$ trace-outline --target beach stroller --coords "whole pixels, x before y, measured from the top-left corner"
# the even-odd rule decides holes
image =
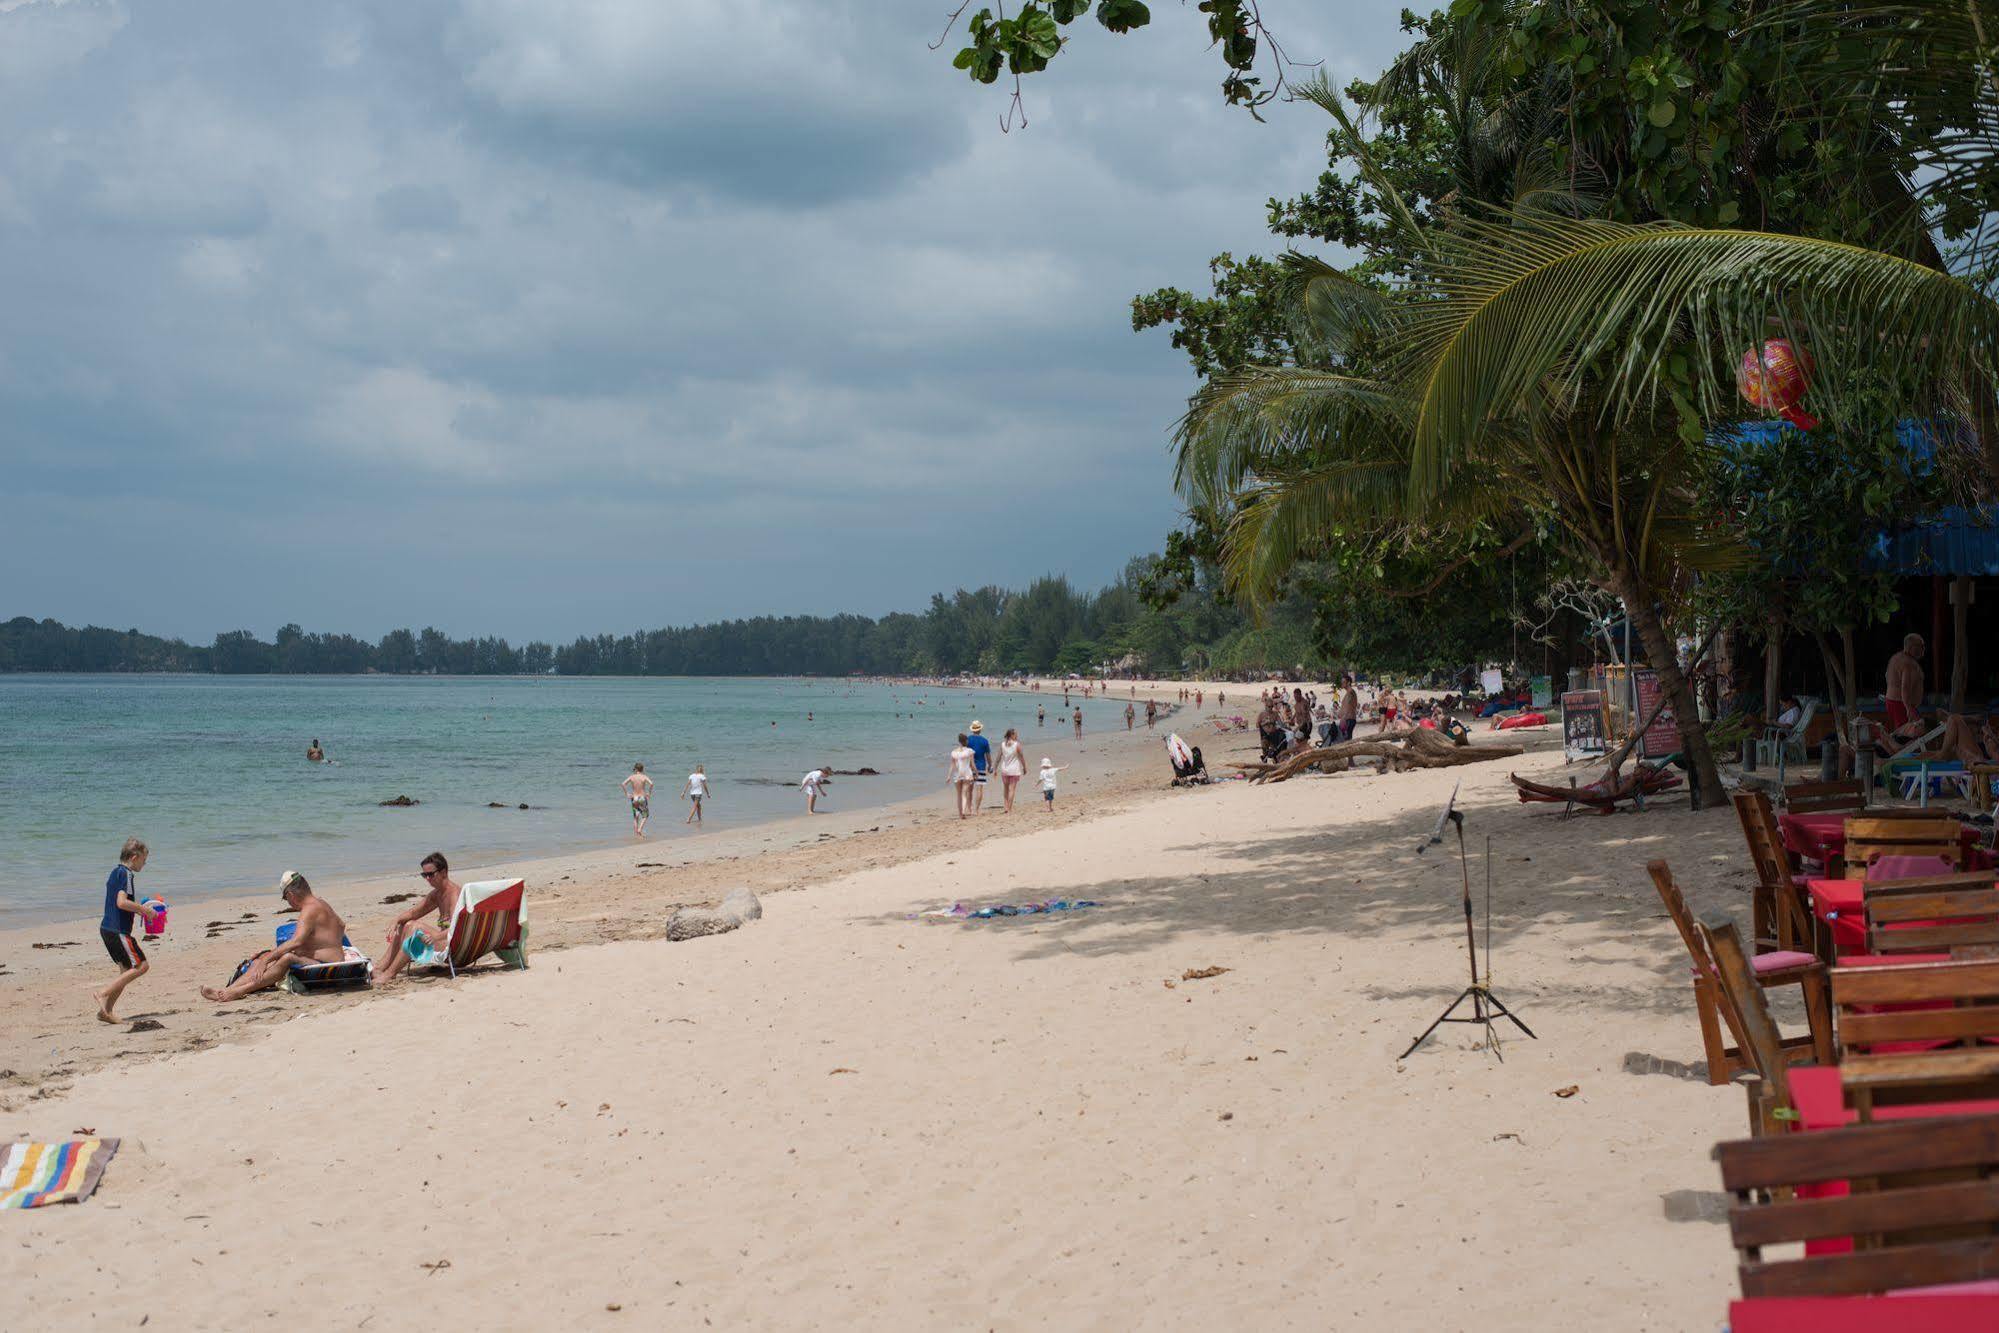
[[[494,954],[509,968],[525,968],[527,928],[524,879],[470,882],[462,886],[459,903],[443,948],[412,959],[418,965],[445,966],[454,978],[459,967],[467,967],[489,953]]]
[[[1199,747],[1190,747],[1175,733],[1170,733],[1165,741],[1170,763],[1174,773],[1173,786],[1209,782],[1208,774]]]

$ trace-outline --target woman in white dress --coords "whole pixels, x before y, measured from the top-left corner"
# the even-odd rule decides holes
[[[957,739],[957,745],[950,753],[948,779],[956,791],[958,812],[961,819],[969,817],[972,809],[972,799],[975,774],[973,765],[974,753],[968,744],[968,737],[961,733]]]
[[[998,766],[1003,786],[1004,812],[1010,814],[1013,808],[1016,788],[1025,771],[1025,759],[1022,745],[1014,728],[1007,728],[1001,743]]]

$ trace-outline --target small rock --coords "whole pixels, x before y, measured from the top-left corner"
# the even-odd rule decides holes
[[[405,794],[400,794],[395,797],[377,803],[382,807],[412,807],[421,803],[420,801]]]
[[[149,1019],[139,1019],[130,1023],[127,1030],[132,1033],[164,1030],[165,1025],[157,1020]]]

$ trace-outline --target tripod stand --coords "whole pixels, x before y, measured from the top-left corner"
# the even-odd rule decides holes
[[[1479,974],[1462,813],[1453,808],[1448,810],[1446,817],[1456,828],[1460,851],[1464,915],[1471,984],[1461,992],[1446,1009],[1398,1058],[1405,1059],[1443,1023],[1473,1023],[1483,1026],[1486,1046],[1503,1061],[1494,1021],[1502,1017],[1512,1022],[1531,1039],[1538,1039],[1522,1020],[1512,1013],[1492,990],[1489,983],[1490,969],[1490,840],[1488,836],[1487,900],[1488,904],[1488,963],[1485,981]],[[1456,1017],[1456,1010],[1469,998],[1472,1003],[1472,1015]]]

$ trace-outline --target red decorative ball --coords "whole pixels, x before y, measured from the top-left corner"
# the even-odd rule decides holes
[[[1760,349],[1752,348],[1744,353],[1737,375],[1738,388],[1743,397],[1754,406],[1776,413],[1800,428],[1809,430],[1817,426],[1817,420],[1797,409],[1808,387],[1812,366],[1810,355],[1797,350],[1787,339],[1770,339]]]

